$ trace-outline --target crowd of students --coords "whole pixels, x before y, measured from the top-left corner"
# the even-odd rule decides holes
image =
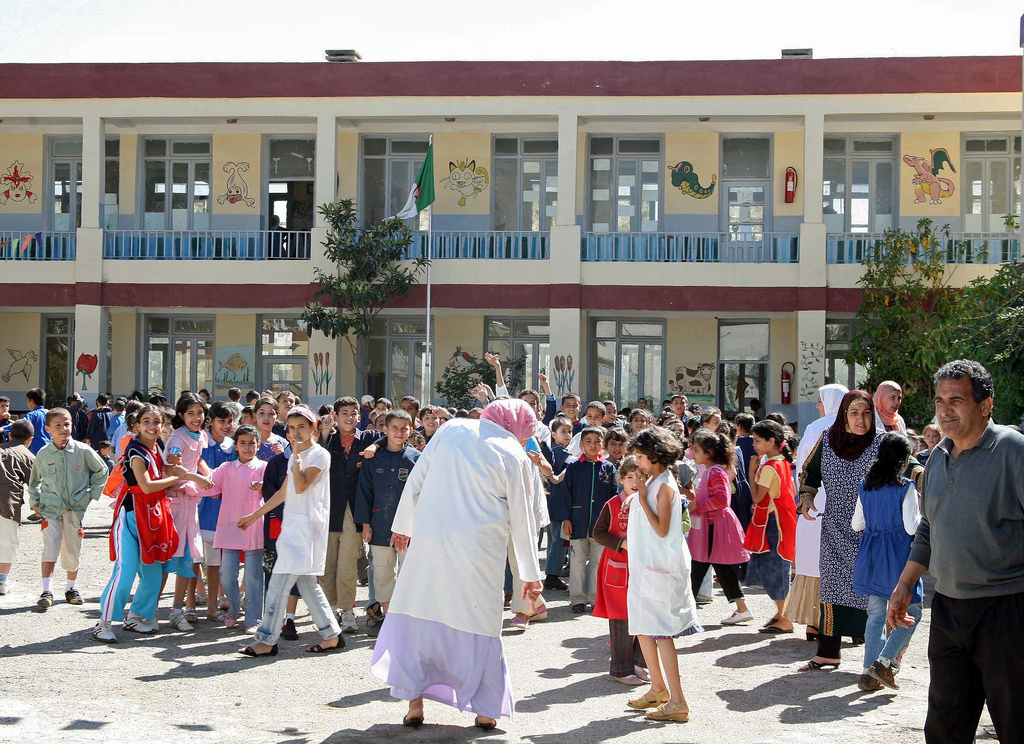
[[[98,642],[117,643],[117,632],[156,633],[159,598],[169,575],[175,575],[168,627],[187,633],[201,617],[252,636],[240,652],[251,657],[277,655],[278,639],[296,639],[295,604],[303,598],[321,639],[306,650],[318,654],[344,648],[343,635],[357,632],[356,586],[367,583],[366,633],[379,634],[403,563],[391,528],[406,482],[435,433],[451,418],[479,418],[486,404],[508,396],[497,360],[488,354],[497,374],[497,387],[477,386],[478,408],[453,410],[416,401],[344,397],[313,412],[288,391],[275,396],[232,389],[227,402],[209,402],[205,391],[184,393],[175,404],[98,396],[96,409],[86,414],[78,397],[65,406],[44,410],[41,390],[28,392],[29,414],[1,429],[9,440],[0,451],[0,594],[7,593],[7,577],[16,559],[23,490],[43,529],[40,607],[53,605],[52,580],[58,556],[67,576],[65,600],[82,604],[77,588],[85,509],[104,494],[114,499],[110,538],[111,576],[100,600],[100,620],[91,634]],[[691,405],[683,394],[666,401],[661,411],[619,409],[613,400],[584,402],[574,392],[555,399],[541,374],[542,391],[518,391],[538,419],[537,434],[525,446],[544,483],[549,526],[538,537],[546,546],[544,591],[567,591],[572,614],[592,613],[609,621],[610,674],[617,682],[651,687],[628,704],[654,719],[685,721],[690,715],[681,686],[673,639],[702,631],[697,605],[710,601],[712,572],[734,609],[720,624],[738,626],[754,621],[743,586],[761,585],[777,609],[757,630],[770,635],[794,632],[786,611],[797,547],[797,476],[792,469],[799,440],[780,413],[757,422],[747,413],[725,422],[719,408]],[[868,599],[867,631],[855,640],[866,645],[861,689],[897,688],[895,675],[914,628],[885,633],[886,601],[896,584],[920,516],[916,484],[905,476],[914,460],[901,418],[869,426],[876,449],[847,528],[861,535],[852,575],[853,591]],[[513,602],[510,569],[505,591],[513,628],[521,632],[548,616],[543,596]],[[922,597],[917,590],[909,614],[920,619]],[[808,630],[808,639],[818,636],[817,620]],[[828,667],[812,660],[804,670]]]

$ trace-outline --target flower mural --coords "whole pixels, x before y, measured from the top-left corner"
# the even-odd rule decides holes
[[[91,378],[97,367],[98,363],[98,356],[82,353],[78,358],[76,365],[76,375],[81,374],[83,378],[82,391],[87,391],[87,378]]]

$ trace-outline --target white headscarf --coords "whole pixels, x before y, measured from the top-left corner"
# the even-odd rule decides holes
[[[822,403],[825,414],[805,427],[797,452],[794,465],[797,478],[801,472],[804,464],[823,433],[829,429],[835,421],[843,397],[849,392],[848,388],[840,384],[829,384],[818,388],[819,397]]]
[[[830,384],[818,388],[819,397],[823,405],[825,417],[831,416],[834,417],[838,412],[842,399],[849,391],[846,386],[839,384]]]

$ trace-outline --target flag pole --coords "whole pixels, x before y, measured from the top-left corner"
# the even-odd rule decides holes
[[[430,405],[432,398],[431,394],[432,386],[431,341],[431,269],[433,224],[432,201],[428,208],[428,223],[426,253],[427,258],[426,277],[426,334],[423,379],[422,406]],[[430,135],[428,145],[428,154],[432,158],[432,149],[433,135]]]

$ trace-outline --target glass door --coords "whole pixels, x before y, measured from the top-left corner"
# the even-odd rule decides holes
[[[213,340],[194,338],[175,338],[173,341],[174,357],[172,393],[171,400],[177,400],[181,393],[189,391],[196,392],[203,389],[213,392]]]
[[[269,359],[264,361],[264,380],[267,388],[274,392],[275,396],[280,393],[287,391],[292,393],[301,399],[304,389],[303,385],[305,366],[302,362]]]
[[[144,372],[147,390],[152,395],[165,395],[172,403],[185,391],[196,392],[202,388],[214,392],[214,354],[215,350],[214,331],[214,321],[210,319],[148,317],[146,321],[146,355]]]
[[[849,207],[850,223],[849,231],[855,233],[879,233],[894,226],[895,199],[894,188],[894,170],[892,162],[888,160],[867,159],[850,161],[850,203]]]
[[[390,393],[389,398],[393,401],[400,401],[403,396],[410,395],[418,397],[422,394],[423,377],[425,364],[426,345],[424,340],[398,340],[392,339],[390,346]]]
[[[727,204],[727,230],[729,242],[762,243],[766,229],[766,198],[769,186],[768,181],[751,181],[729,184],[725,191]]]
[[[81,226],[82,160],[68,160],[57,160],[52,162],[53,174],[53,209],[51,223],[51,228],[58,232],[70,232]]]
[[[660,160],[618,158],[616,162],[617,167],[616,182],[616,231],[621,232],[654,232],[658,230],[660,217],[658,183]]]
[[[741,412],[763,413],[767,402],[766,389],[767,363],[721,363],[719,371],[719,379],[720,383],[719,398],[723,412],[731,416]]]
[[[1005,232],[1004,215],[1017,212],[1019,200],[1020,174],[1020,159],[1014,158],[1012,168],[1010,158],[981,158],[965,160],[963,165],[964,175],[963,183],[965,204],[964,213],[964,232]]]

